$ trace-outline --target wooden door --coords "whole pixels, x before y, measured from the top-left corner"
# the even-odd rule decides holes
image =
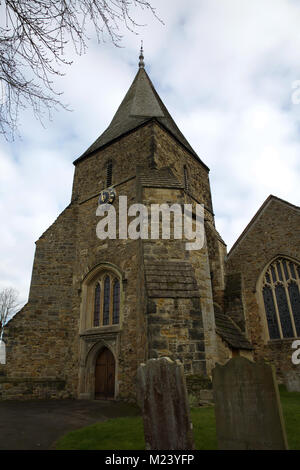
[[[109,349],[105,348],[99,354],[96,361],[95,374],[95,398],[101,399],[110,399],[114,398],[115,384],[115,361],[113,355]]]

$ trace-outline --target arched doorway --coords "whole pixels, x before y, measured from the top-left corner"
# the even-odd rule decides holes
[[[95,372],[95,399],[113,399],[115,390],[115,362],[114,357],[112,353],[108,348],[105,348],[100,351],[96,361]]]

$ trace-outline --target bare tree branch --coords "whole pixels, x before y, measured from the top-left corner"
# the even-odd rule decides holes
[[[114,45],[119,47],[122,39],[118,26],[122,24],[133,33],[136,27],[143,26],[136,22],[131,14],[132,9],[138,7],[151,11],[153,15],[161,21],[157,16],[155,10],[147,0],[0,0],[0,133],[8,139],[13,138],[17,130],[18,120],[20,110],[30,106],[37,118],[41,120],[45,111],[50,115],[51,110],[58,107],[69,109],[60,100],[61,93],[56,92],[53,86],[52,77],[62,75],[60,67],[72,64],[64,55],[65,46],[71,43],[74,47],[77,54],[81,54],[86,51],[88,38],[87,33],[88,26],[92,24],[99,42],[103,42],[107,36]]]
[[[5,288],[0,291],[0,343],[2,340],[4,329],[6,324],[16,312],[20,305],[20,303],[18,300],[18,295],[19,297],[18,291],[12,288]]]

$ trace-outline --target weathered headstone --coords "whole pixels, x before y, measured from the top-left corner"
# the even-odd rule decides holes
[[[288,371],[285,375],[285,384],[288,392],[300,392],[300,368],[297,368],[299,369]]]
[[[243,357],[235,357],[222,366],[218,364],[213,371],[213,381],[218,447],[223,450],[241,450],[245,449],[262,450],[280,450],[288,448],[278,388],[273,367],[265,363],[255,363]]]
[[[165,357],[157,359],[149,359],[146,364],[141,364],[138,370],[137,378],[138,396],[138,402],[142,410],[144,426],[144,432],[146,445],[146,449],[151,450],[194,450],[194,445],[192,427],[189,410],[188,397],[184,376],[183,365],[178,361],[173,362],[170,358]]]

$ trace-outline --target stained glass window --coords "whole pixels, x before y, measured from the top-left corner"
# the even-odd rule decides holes
[[[264,275],[262,292],[270,339],[300,337],[300,264],[284,258],[279,258],[271,263]]]
[[[266,313],[267,319],[270,338],[271,339],[273,339],[280,338],[280,334],[276,315],[275,306],[272,292],[271,287],[267,286],[266,285],[263,289],[263,295]]]
[[[99,326],[100,322],[100,300],[101,288],[99,283],[98,282],[95,289],[94,308],[94,326]]]
[[[277,270],[280,282],[281,281],[283,281],[283,277],[281,267],[281,265],[279,261],[277,264]]]
[[[286,292],[284,286],[280,284],[276,284],[275,291],[278,308],[280,319],[282,330],[283,337],[292,337],[294,336],[289,309]]]
[[[286,279],[287,280],[289,279],[289,275],[287,267],[287,262],[284,260],[282,260],[282,262],[283,266]]]
[[[271,270],[273,282],[276,282],[276,279],[275,266],[271,266]]]
[[[94,297],[93,302],[93,310],[92,325],[95,327],[115,325],[120,323],[120,287],[121,289],[120,280],[111,272],[103,272],[97,279],[93,288]]]
[[[296,282],[292,281],[289,285],[289,295],[292,309],[294,317],[294,321],[297,334],[300,338],[300,296],[299,287],[298,287]]]
[[[117,279],[114,283],[113,292],[113,324],[115,324],[119,323],[119,319],[120,301],[120,284],[118,280]]]
[[[103,325],[108,325],[109,323],[110,303],[110,280],[109,276],[106,276],[104,282],[104,291],[103,310]]]
[[[296,277],[295,271],[295,267],[293,263],[291,263],[289,264],[292,277],[293,278],[295,279]]]

